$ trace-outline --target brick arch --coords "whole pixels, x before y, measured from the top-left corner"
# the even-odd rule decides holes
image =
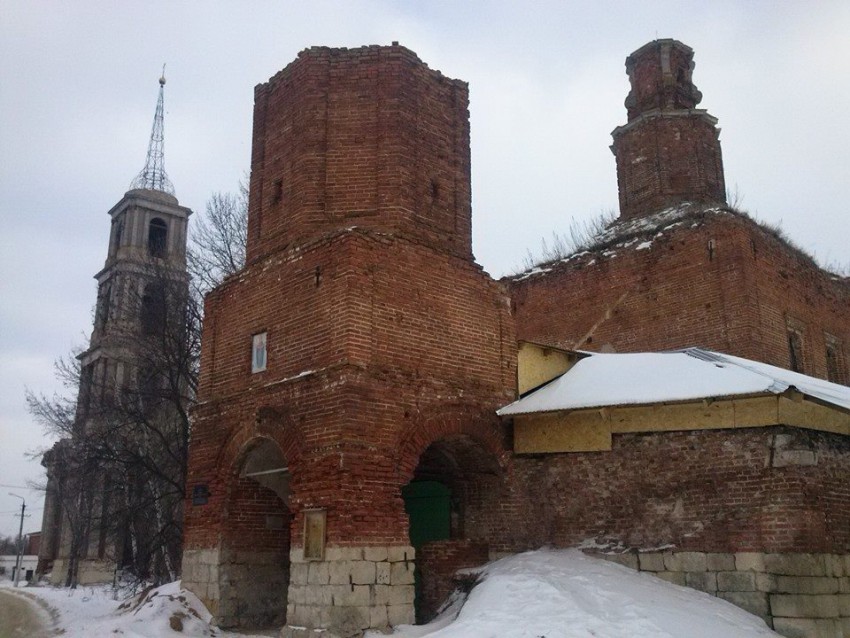
[[[223,446],[216,460],[216,467],[219,468],[220,478],[225,479],[225,484],[230,473],[234,472],[240,460],[257,439],[268,439],[276,444],[290,468],[296,467],[302,455],[302,441],[301,432],[296,423],[283,412],[270,408],[259,408],[250,422],[241,427],[237,428]]]
[[[413,420],[404,430],[399,439],[399,453],[395,469],[400,485],[408,483],[413,477],[421,456],[431,445],[444,439],[460,436],[468,437],[477,443],[496,460],[500,469],[506,472],[509,468],[510,451],[506,445],[501,421],[494,411],[489,414],[476,406],[457,406],[443,409],[437,413],[421,420]]]

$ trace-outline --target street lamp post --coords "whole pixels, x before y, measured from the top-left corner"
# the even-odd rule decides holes
[[[14,587],[18,588],[20,577],[20,573],[22,565],[23,549],[23,538],[22,534],[25,510],[26,508],[26,503],[24,497],[11,493],[7,493],[10,495],[21,499],[22,501],[18,542],[18,554],[16,562]]]

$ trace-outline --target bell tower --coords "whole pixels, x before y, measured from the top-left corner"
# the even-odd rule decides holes
[[[693,50],[677,40],[663,39],[649,42],[626,58],[626,67],[632,89],[625,100],[629,121],[612,132],[613,142],[611,148],[616,158],[621,219],[629,219],[650,214],[684,202],[726,203],[725,186],[717,120],[705,110],[696,108],[703,96],[692,82]]]
[[[114,569],[137,559],[127,552],[123,536],[130,524],[115,516],[125,482],[115,477],[115,470],[102,464],[83,470],[86,457],[84,435],[98,430],[110,417],[110,410],[128,394],[142,397],[144,392],[157,397],[163,383],[161,375],[141,353],[150,352],[165,339],[167,317],[179,317],[188,284],[186,265],[187,222],[192,210],[179,205],[163,165],[163,100],[165,76],[159,78],[159,93],[145,167],[133,181],[130,189],[110,211],[111,225],[105,265],[95,276],[98,287],[94,324],[87,349],[79,355],[80,379],[72,436],[57,443],[43,462],[48,469],[48,493],[56,494],[59,482],[74,482],[63,489],[85,494],[87,499],[50,498],[44,513],[46,536],[40,569],[52,567],[54,584],[69,579],[84,584],[112,580]],[[156,414],[169,418],[171,405]]]

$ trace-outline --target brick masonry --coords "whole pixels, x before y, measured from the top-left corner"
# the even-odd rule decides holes
[[[846,555],[850,550],[850,446],[845,436],[782,427],[615,435],[611,452],[513,456],[510,424],[494,416],[516,393],[516,338],[571,348],[629,351],[701,346],[789,367],[788,330],[803,337],[801,364],[809,375],[827,376],[826,345],[850,341],[848,281],[830,276],[767,230],[722,207],[722,168],[713,118],[693,108],[701,97],[691,81],[692,51],[670,42],[630,57],[629,124],[614,135],[621,182],[629,202],[605,245],[526,275],[496,283],[472,261],[470,237],[469,134],[466,85],[432,70],[404,47],[313,48],[256,90],[247,266],[206,297],[198,408],[194,414],[186,505],[184,583],[206,603],[221,626],[288,625],[288,635],[347,636],[412,620],[416,569],[423,576],[426,615],[438,605],[452,570],[496,555],[549,545],[568,547],[592,538],[644,550],[665,546],[707,556],[698,570],[681,554],[640,553],[686,584],[715,591],[747,608],[758,597],[791,633],[800,620],[837,628],[839,616],[797,615],[807,602],[782,598],[799,592],[744,588],[780,572],[739,567],[738,555]],[[401,489],[412,480],[438,480],[451,489],[451,539],[412,550]],[[305,560],[304,511],[319,509],[326,514],[324,558]],[[271,448],[287,487],[274,490],[245,475],[245,468]],[[646,199],[632,167],[650,138],[667,140],[651,163]],[[251,373],[251,336],[266,332],[269,363],[264,371]],[[699,156],[684,177],[669,172],[693,152]],[[843,601],[811,602],[818,614]],[[206,497],[193,505],[195,488]]]
[[[646,229],[632,234],[628,223],[618,222],[612,233],[623,232],[622,240],[553,265],[542,274],[508,280],[514,306],[518,338],[562,347],[623,352],[652,351],[698,346],[761,361],[784,368],[790,368],[789,329],[798,331],[802,339],[802,371],[813,376],[827,378],[827,343],[831,336],[840,343],[840,382],[848,382],[848,363],[844,350],[850,342],[850,284],[820,269],[809,259],[745,217],[724,210],[695,208],[667,217],[659,215],[646,219]]]
[[[410,550],[401,488],[415,476],[421,456],[435,443],[464,459],[474,447],[501,469],[508,457],[504,427],[494,410],[513,398],[516,372],[515,336],[507,293],[472,261],[469,228],[469,149],[466,86],[427,68],[407,50],[397,46],[349,50],[311,49],[257,91],[247,267],[206,298],[199,401],[194,417],[187,489],[204,486],[210,496],[204,504],[186,506],[185,566],[191,574],[196,560],[217,561],[206,581],[184,581],[214,610],[222,626],[258,626],[286,622],[344,633],[368,620],[372,627],[412,620],[413,590],[405,583],[383,602],[384,589],[401,583],[364,582],[342,597],[349,580],[305,591],[303,581],[304,565],[280,559],[268,588],[278,612],[261,613],[243,601],[254,593],[248,575],[259,563],[259,550],[303,557],[304,509],[326,511],[326,568],[339,571],[355,559],[334,560],[335,553],[381,548],[394,554]],[[289,493],[276,502],[269,490],[245,493],[251,480],[238,477],[262,441],[271,442],[289,471]],[[267,333],[269,363],[263,372],[251,373],[251,335]],[[287,518],[289,535],[277,537],[264,525],[269,516]],[[460,475],[443,479],[480,494],[480,481]],[[469,529],[486,516],[479,507],[468,508]],[[360,565],[348,575],[358,578],[371,569]],[[253,553],[244,554],[240,544],[251,544]],[[339,617],[340,599],[348,611]]]

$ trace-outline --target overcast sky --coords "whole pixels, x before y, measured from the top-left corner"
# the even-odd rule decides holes
[[[623,60],[631,52],[654,38],[677,38],[695,49],[695,83],[705,96],[700,106],[719,118],[727,185],[738,192],[743,207],[767,222],[780,222],[790,236],[823,263],[850,264],[850,208],[846,191],[850,178],[850,2],[721,2],[711,1],[639,2],[319,2],[48,2],[0,0],[0,269],[0,534],[16,534],[20,501],[6,492],[24,495],[33,515],[25,522],[25,532],[41,528],[41,494],[18,487],[41,478],[41,467],[25,456],[52,443],[25,412],[24,387],[48,393],[61,389],[53,378],[53,360],[87,341],[96,289],[92,277],[105,263],[111,209],[144,164],[162,62],[166,62],[165,165],[181,203],[200,213],[212,192],[234,190],[249,167],[253,90],[311,45],[348,46],[401,42],[433,68],[470,83],[472,151],[474,253],[486,270],[497,277],[514,270],[542,238],[618,206],[610,131],[627,120],[623,103],[629,87]]]

